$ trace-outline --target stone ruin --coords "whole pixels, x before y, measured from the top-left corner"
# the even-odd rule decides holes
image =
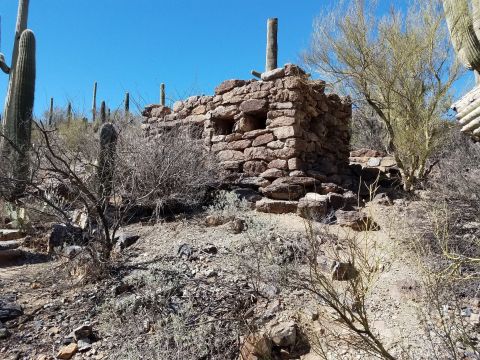
[[[150,138],[179,127],[186,130],[190,135],[202,141],[206,150],[215,154],[225,174],[224,181],[230,185],[254,188],[270,199],[293,201],[298,200],[308,192],[321,192],[322,184],[328,183],[348,187],[353,183],[349,167],[350,124],[352,107],[350,99],[325,92],[326,85],[324,81],[312,79],[297,65],[288,64],[283,67],[262,74],[262,80],[226,80],[217,87],[213,96],[194,96],[174,104],[172,109],[159,105],[150,105],[144,111],[145,120],[142,126]]]

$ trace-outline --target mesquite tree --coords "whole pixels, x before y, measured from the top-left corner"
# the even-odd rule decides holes
[[[402,173],[404,188],[410,192],[418,181],[428,175],[430,167],[428,160],[442,139],[445,113],[451,102],[450,88],[460,74],[460,67],[453,61],[454,55],[448,39],[448,31],[441,7],[436,0],[415,0],[406,13],[393,9],[383,17],[379,16],[374,0],[353,0],[345,7],[341,5],[335,10],[318,18],[315,24],[311,48],[305,55],[306,62],[326,80],[334,84],[339,84],[339,90],[351,96],[354,102],[368,105],[383,123],[388,134],[387,149],[393,154]]]

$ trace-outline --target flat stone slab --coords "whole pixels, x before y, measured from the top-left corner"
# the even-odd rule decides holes
[[[0,241],[6,241],[17,240],[22,238],[25,236],[23,232],[21,230],[15,229],[0,229]]]
[[[0,251],[4,251],[16,249],[20,247],[22,245],[23,241],[15,240],[7,240],[9,241],[4,241],[0,242]]]

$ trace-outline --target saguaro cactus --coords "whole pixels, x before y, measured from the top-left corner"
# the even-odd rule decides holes
[[[36,50],[35,37],[32,31],[26,29],[21,35],[18,50],[17,62],[15,66],[15,71],[14,82],[12,85],[12,92],[9,104],[8,116],[5,120],[4,132],[7,140],[3,144],[2,153],[11,160],[12,168],[12,177],[16,183],[12,198],[21,195],[25,188],[29,170],[28,153],[31,141],[32,118],[33,112],[36,74]]]
[[[97,87],[97,82],[94,82],[93,93],[92,110],[92,122],[94,123],[96,119],[96,105]]]
[[[11,107],[12,98],[14,90],[13,87],[15,80],[17,60],[19,55],[19,44],[21,35],[27,28],[28,18],[29,0],[19,0],[16,26],[14,44],[12,55],[11,67],[8,72],[10,76],[6,99],[4,109],[4,122],[7,122],[11,115],[12,105]],[[2,54],[3,62],[4,63],[1,67],[4,72],[8,67],[5,63],[4,58]],[[2,62],[0,59],[0,63]]]
[[[107,123],[102,126],[100,133],[100,151],[98,163],[98,174],[97,172],[99,183],[99,196],[103,203],[111,195],[113,188],[113,179],[115,162],[116,144],[118,136],[117,132],[113,124]]]
[[[130,104],[130,99],[128,91],[127,93],[126,91],[124,103],[124,107],[125,115],[127,115],[129,114]]]
[[[165,106],[166,102],[165,85],[163,82],[161,85],[161,87],[160,102],[162,106]]]
[[[53,122],[54,108],[54,99],[52,96],[50,99],[50,104],[48,116],[48,126],[52,126]]]
[[[105,101],[102,101],[100,109],[100,119],[102,124],[105,124],[106,122],[106,106]]]
[[[67,122],[70,123],[72,119],[72,106],[71,102],[68,102],[67,109]]]
[[[277,68],[278,46],[277,38],[278,30],[278,18],[270,18],[267,22],[267,38],[266,61],[266,71],[270,71]]]
[[[443,0],[443,5],[451,38],[452,43],[460,59],[468,69],[473,70],[478,74],[480,70],[480,1],[476,0],[471,1],[473,11],[471,13],[470,8],[469,0]],[[480,88],[477,87],[464,98],[451,107],[458,112],[457,118],[462,126],[462,131],[476,137],[480,136]]]

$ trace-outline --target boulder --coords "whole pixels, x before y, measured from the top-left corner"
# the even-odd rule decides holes
[[[273,199],[282,200],[298,200],[307,193],[315,189],[320,186],[320,182],[318,180],[308,177],[285,177],[274,180],[272,184],[262,189],[261,190],[264,195]]]
[[[343,227],[347,227],[351,228],[355,231],[361,231],[378,230],[379,228],[377,224],[367,215],[358,211],[351,211],[337,210],[335,213],[336,221],[337,225],[339,225]]]
[[[20,230],[16,229],[0,229],[0,241],[6,241],[17,240],[22,238],[26,235]]]
[[[252,202],[254,203],[262,199],[262,195],[258,192],[252,189],[246,188],[239,188],[237,189],[233,189],[232,191],[240,200],[244,200],[248,202]]]
[[[322,195],[314,193],[308,193],[305,197],[299,200],[298,206],[297,213],[300,217],[310,220],[320,221],[327,215],[328,207],[328,198],[326,195]]]
[[[50,253],[57,250],[57,249],[62,248],[65,244],[72,245],[83,242],[83,231],[80,227],[69,224],[54,224],[50,232],[48,239],[48,250]]]
[[[334,261],[332,265],[332,280],[341,281],[347,281],[355,279],[358,275],[359,274],[357,269],[355,268],[353,264],[345,262]]]
[[[116,246],[117,250],[122,250],[136,243],[140,237],[140,236],[127,233],[121,233],[121,234],[113,240],[116,242]]]
[[[270,359],[272,356],[272,342],[270,338],[264,334],[252,334],[247,337],[243,342],[240,349],[240,356],[241,360],[251,360]]]
[[[261,200],[256,202],[256,210],[260,212],[276,214],[295,213],[297,210],[298,203],[299,202],[295,201],[274,200],[265,198]]]
[[[289,321],[287,322],[283,322],[278,324],[271,327],[270,332],[270,336],[273,342],[276,346],[283,347],[287,347],[294,346],[296,342],[297,338],[297,327],[294,321]]]
[[[10,303],[5,303],[1,301],[0,302],[0,321],[4,322],[12,320],[22,315],[23,315],[23,311],[21,307],[18,305]]]
[[[350,211],[354,210],[354,207],[358,205],[357,201],[356,196],[350,196],[349,192],[345,194],[340,194],[332,192],[327,194],[328,199],[330,207],[334,210],[346,210]]]

